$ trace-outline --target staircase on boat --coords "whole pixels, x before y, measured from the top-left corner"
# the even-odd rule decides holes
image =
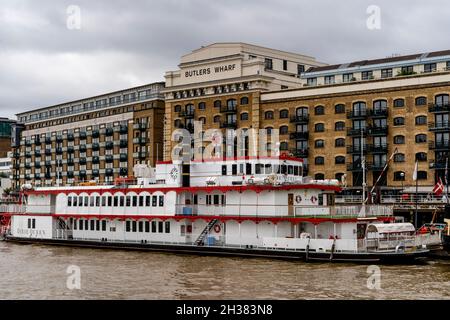
[[[204,245],[204,240],[205,238],[211,230],[217,223],[220,220],[216,219],[212,219],[203,230],[202,232],[197,239],[194,244],[198,246],[200,246]]]

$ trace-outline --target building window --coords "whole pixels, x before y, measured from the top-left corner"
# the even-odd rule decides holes
[[[281,142],[280,145],[280,150],[286,151],[287,149],[288,151],[288,142]]]
[[[435,72],[437,70],[437,66],[436,63],[427,63],[429,64],[424,64],[424,72],[426,73]]]
[[[394,173],[394,181],[404,181],[405,179],[405,173],[402,171],[397,171],[395,172]]]
[[[450,70],[450,61],[447,61],[446,64],[446,69],[449,70]]]
[[[240,118],[240,120],[245,121],[249,119],[249,114],[245,112],[243,113],[241,113]]]
[[[325,110],[324,106],[317,106],[314,108],[315,114],[316,115],[323,115],[325,114]]]
[[[283,70],[286,71],[288,70],[288,61],[287,60],[283,60]]]
[[[323,123],[318,123],[316,124],[315,125],[315,132],[323,132],[325,131],[325,127]]]
[[[265,68],[269,70],[272,70],[273,68],[273,63],[272,59],[268,58],[265,58]]]
[[[215,115],[217,116],[214,116],[213,121],[215,123],[219,123],[221,118],[219,115]]]
[[[405,118],[403,117],[397,117],[393,119],[394,125],[395,126],[400,126],[405,124]]]
[[[176,105],[174,108],[174,112],[179,113],[181,110],[181,105]]]
[[[415,136],[415,142],[418,143],[425,143],[427,140],[427,136],[424,134],[419,134]]]
[[[341,121],[337,122],[335,124],[335,131],[344,131],[345,129],[345,122]]]
[[[427,117],[425,116],[417,116],[415,119],[415,124],[418,125],[426,125],[427,123]]]
[[[335,159],[335,164],[345,164],[345,157],[343,156],[336,156]]]
[[[214,102],[214,107],[216,108],[220,108],[221,106],[221,100],[217,100],[215,101]]]
[[[354,80],[353,73],[346,73],[348,74],[343,74],[343,82],[349,82]]]
[[[202,122],[203,125],[206,124],[206,118],[204,117],[200,117],[199,116],[198,121]]]
[[[289,116],[289,111],[287,110],[281,110],[279,114],[279,118],[282,119],[288,118]]]
[[[425,97],[417,97],[415,100],[416,107],[417,106],[422,106],[427,104],[427,98]]]
[[[373,79],[373,71],[363,71],[361,74],[362,80],[368,80]]]
[[[298,64],[297,67],[297,75],[298,75],[300,76],[302,72],[303,74],[305,71],[305,66],[303,65]]]
[[[414,74],[414,67],[412,66],[405,66],[401,68],[401,71],[400,75],[410,75]]]
[[[242,97],[240,100],[240,104],[242,105],[246,105],[250,102],[249,101],[248,97]]]
[[[268,134],[269,136],[272,132],[273,128],[271,127],[266,127],[268,128],[265,128],[267,136]]]
[[[381,77],[382,79],[387,78],[389,78],[393,76],[393,72],[392,68],[387,68],[389,69],[382,69],[381,72]]]
[[[401,135],[398,135],[394,137],[394,144],[405,144],[405,136]]]
[[[404,107],[405,103],[404,99],[395,99],[394,102],[394,107]]]
[[[418,171],[417,175],[417,179],[420,180],[427,180],[427,171]]]
[[[320,139],[319,140],[315,140],[315,148],[324,148],[325,143],[324,140]]]
[[[335,147],[345,147],[345,139],[343,138],[337,138],[335,141]]]
[[[324,157],[318,156],[319,157],[315,157],[315,164],[318,165],[324,165]]]
[[[335,82],[335,76],[333,75],[329,76],[325,76],[324,79],[325,84],[334,84]]]
[[[337,104],[339,105],[335,105],[335,114],[341,114],[345,113],[345,105],[343,104]]]
[[[402,153],[398,153],[394,155],[394,162],[404,162],[405,160],[405,155]]]
[[[274,119],[274,115],[273,111],[266,111],[265,114],[265,119]]]
[[[317,78],[313,77],[315,78],[307,78],[307,85],[310,86],[316,86],[317,84]]]
[[[415,160],[418,161],[427,161],[427,153],[423,152],[419,152],[415,154]]]
[[[315,174],[315,180],[324,180],[325,178],[323,173],[319,173]]]
[[[288,134],[288,126],[281,126],[279,129],[279,131],[280,135],[284,135]]]
[[[437,95],[435,98],[435,104],[439,106],[448,106],[449,104],[449,95],[447,94],[443,94],[441,95]]]
[[[198,105],[198,109],[201,110],[205,110],[206,108],[206,103],[204,102],[200,102]]]

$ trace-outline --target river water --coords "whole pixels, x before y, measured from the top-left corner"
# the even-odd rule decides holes
[[[117,250],[77,248],[37,245],[24,245],[4,242],[0,242],[0,299],[400,299],[450,299],[450,261],[430,261],[417,265],[396,265],[380,266],[379,289],[369,289],[367,285],[369,274],[367,265],[345,264],[310,263],[250,258],[210,257]],[[69,266],[76,266],[80,272],[80,289],[67,289],[68,276],[72,281],[74,274],[67,274]],[[69,285],[77,282],[69,281]]]

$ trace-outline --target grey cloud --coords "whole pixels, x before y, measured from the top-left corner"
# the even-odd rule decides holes
[[[316,1],[290,0],[279,1],[271,0],[160,0],[138,1],[39,0],[3,0],[0,9],[0,107],[3,116],[12,117],[17,112],[150,82],[163,80],[164,71],[176,69],[180,56],[202,45],[223,41],[241,41],[315,56],[320,61],[333,63],[434,50],[450,49],[447,32],[450,28],[450,6],[446,0],[426,1],[415,0],[409,1],[365,0],[347,1],[320,0]],[[80,6],[82,17],[82,29],[77,32],[66,29],[67,7],[73,4]],[[366,27],[366,8],[373,3],[381,8],[381,30],[370,31]]]

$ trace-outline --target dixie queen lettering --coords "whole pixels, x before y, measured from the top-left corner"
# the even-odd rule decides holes
[[[235,70],[236,66],[236,64],[228,64],[230,65],[226,65],[218,66],[213,68],[209,67],[208,68],[196,69],[188,71],[185,72],[185,77],[187,78],[195,76],[209,75],[212,71],[215,73],[220,73]]]

